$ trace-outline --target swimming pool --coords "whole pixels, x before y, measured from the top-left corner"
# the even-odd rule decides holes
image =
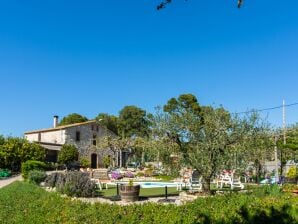
[[[166,186],[169,187],[177,187],[177,183],[169,182],[136,182],[141,185],[141,188],[161,188]]]
[[[138,184],[142,187],[140,188],[164,188],[165,186],[170,187],[176,187],[177,189],[180,188],[181,183],[175,182],[177,183],[173,182],[134,182],[134,184]],[[120,184],[126,184],[129,182],[117,182]]]

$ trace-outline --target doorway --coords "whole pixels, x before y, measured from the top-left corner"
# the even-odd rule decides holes
[[[92,169],[96,169],[97,167],[97,154],[93,153],[91,155],[91,167]]]

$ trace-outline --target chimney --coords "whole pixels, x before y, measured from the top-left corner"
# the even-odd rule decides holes
[[[59,119],[58,115],[54,115],[53,119],[54,117],[53,122],[53,126],[55,129],[58,125],[58,119]]]

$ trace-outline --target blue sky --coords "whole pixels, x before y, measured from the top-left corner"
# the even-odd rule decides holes
[[[280,105],[283,98],[289,103],[298,102],[297,90],[298,78],[298,19],[297,15],[298,1],[294,0],[283,1],[277,0],[246,0],[243,8],[239,11],[235,6],[237,0],[194,1],[176,0],[164,10],[158,11],[154,9],[159,1],[151,0],[108,1],[98,0],[55,0],[35,1],[10,0],[0,2],[0,77],[1,83],[0,134],[21,136],[24,131],[50,127],[52,123],[52,116],[57,113],[61,117],[73,112],[81,113],[91,119],[101,112],[116,114],[124,105],[136,105],[152,112],[155,106],[164,104],[169,98],[177,96],[182,93],[194,93],[202,104],[222,105],[232,112],[242,111],[251,108],[264,108]],[[277,126],[281,125],[281,110],[277,110],[262,114],[272,123]],[[286,110],[288,123],[298,122],[298,107],[291,107]]]

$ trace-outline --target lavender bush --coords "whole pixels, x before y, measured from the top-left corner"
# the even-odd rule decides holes
[[[119,172],[113,171],[111,174],[111,178],[116,180],[121,179],[123,178],[121,174]]]

